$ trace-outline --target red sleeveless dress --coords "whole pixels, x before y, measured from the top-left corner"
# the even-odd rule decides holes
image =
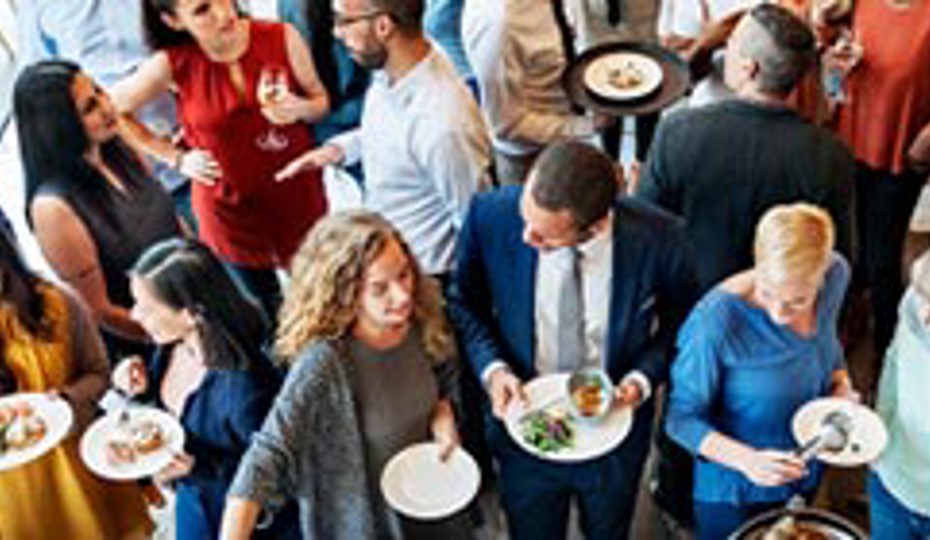
[[[219,163],[223,174],[213,186],[192,182],[192,204],[202,240],[226,261],[257,269],[287,266],[309,228],[327,211],[321,171],[310,171],[282,182],[274,181],[274,174],[288,163],[315,146],[308,126],[301,122],[285,126],[273,126],[261,113],[255,90],[262,67],[269,65],[282,67],[287,71],[291,90],[296,93],[300,91],[287,56],[284,24],[250,20],[248,49],[239,61],[245,82],[244,95],[233,85],[228,65],[211,61],[195,43],[167,49],[178,94],[178,115],[188,147],[209,150]],[[267,137],[273,128],[275,137]]]

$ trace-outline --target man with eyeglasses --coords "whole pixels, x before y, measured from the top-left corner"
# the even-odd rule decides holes
[[[425,37],[421,21],[424,9],[423,0],[333,0],[333,30],[359,64],[374,71],[363,109],[360,127],[337,137],[294,161],[278,175],[281,180],[305,168],[352,164],[360,159],[365,175],[365,206],[382,214],[397,227],[404,236],[425,272],[445,281],[452,266],[455,239],[471,196],[484,184],[491,157],[489,134],[474,99],[448,59]]]

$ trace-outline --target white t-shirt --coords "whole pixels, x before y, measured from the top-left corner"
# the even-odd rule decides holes
[[[688,38],[696,38],[700,33],[701,28],[704,23],[719,20],[736,11],[749,8],[762,2],[765,0],[664,0],[671,3],[671,21],[670,30],[672,34]]]

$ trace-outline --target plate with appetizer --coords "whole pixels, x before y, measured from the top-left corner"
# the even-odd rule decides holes
[[[0,471],[12,469],[37,459],[56,446],[68,434],[73,422],[73,412],[66,400],[48,393],[18,393],[0,397]]]
[[[557,462],[582,462],[600,457],[618,446],[630,431],[633,415],[632,408],[615,406],[613,400],[613,386],[606,374],[598,370],[586,370],[571,374],[563,373],[546,375],[535,379],[523,386],[529,401],[524,405],[514,405],[508,412],[504,422],[509,435],[522,449],[542,459]]]
[[[661,66],[657,61],[643,53],[631,51],[619,51],[604,55],[590,62],[585,69],[583,77],[586,87],[592,92],[603,98],[621,101],[639,99],[647,96],[656,91],[661,85],[663,78],[663,71]]]
[[[90,426],[82,438],[80,448],[82,458],[90,470],[101,477],[112,480],[133,480],[154,475],[168,464],[174,455],[183,451],[184,437],[183,428],[177,420],[167,412],[156,408],[143,406],[130,406],[106,415]]]
[[[602,44],[583,51],[568,67],[563,74],[563,84],[572,103],[581,109],[610,116],[634,116],[652,114],[666,108],[687,92],[691,84],[691,75],[687,64],[673,52],[658,45],[650,43],[622,41]]]

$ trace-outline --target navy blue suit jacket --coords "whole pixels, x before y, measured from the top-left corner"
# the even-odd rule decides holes
[[[523,187],[512,186],[475,196],[461,231],[450,297],[451,311],[463,348],[478,378],[493,360],[504,360],[518,377],[527,381],[535,376],[534,302],[537,252],[522,241],[523,221],[518,210]],[[683,239],[683,227],[678,219],[646,202],[624,197],[615,203],[613,226],[613,265],[611,290],[604,293],[604,302],[610,302],[605,350],[607,371],[615,382],[635,368],[643,372],[655,388],[667,379],[677,329],[696,298],[697,290],[691,259]]]

